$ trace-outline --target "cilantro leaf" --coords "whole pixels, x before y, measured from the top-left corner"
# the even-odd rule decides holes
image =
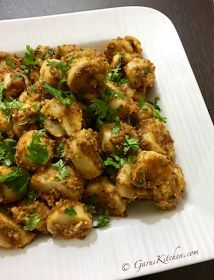
[[[27,230],[31,231],[37,228],[41,219],[41,215],[39,213],[35,211],[34,213],[33,213],[29,216],[25,218],[25,223],[24,230]]]
[[[140,147],[139,144],[139,140],[134,138],[132,138],[128,135],[125,135],[124,140],[124,152],[126,155],[129,151],[134,152],[135,152],[139,151]]]
[[[152,112],[153,119],[154,118],[158,119],[162,122],[166,123],[167,118],[161,115],[161,109],[158,104],[157,104],[160,99],[161,98],[157,97],[156,98],[148,103],[152,104],[154,107],[154,108]]]
[[[20,78],[20,79],[24,80],[24,76],[19,73],[15,73],[16,78]]]
[[[38,192],[35,190],[36,191],[31,191],[27,193],[27,195],[28,203],[32,203],[38,196]]]
[[[27,66],[23,65],[20,66],[20,68],[26,73],[24,74],[29,74],[30,70]]]
[[[4,175],[0,176],[0,183],[3,183],[7,185],[13,189],[16,192],[21,195],[23,195],[26,193],[27,189],[28,182],[30,177],[29,178],[29,174],[25,171],[19,168],[14,168],[16,167],[12,168],[12,171]]]
[[[115,119],[115,124],[112,130],[113,135],[114,134],[118,134],[119,133],[121,129],[121,125],[119,116],[118,115]]]
[[[77,214],[77,213],[73,207],[69,207],[64,209],[64,213],[66,214],[71,218],[75,217]]]
[[[28,93],[32,93],[36,91],[36,86],[34,85],[32,85],[27,88],[27,90],[30,92]]]
[[[35,58],[33,50],[28,44],[26,47],[25,55],[24,53],[24,58],[23,58],[26,65],[28,65],[32,67],[35,67],[38,63],[38,62]]]
[[[57,148],[57,157],[59,158],[63,157],[64,149],[64,145],[61,143],[60,143]]]
[[[112,88],[108,87],[107,87],[105,91],[105,93],[108,97],[112,97],[118,99],[125,99],[125,97],[123,93],[118,92]]]
[[[69,176],[70,174],[70,173],[69,169],[65,166],[63,161],[61,158],[57,163],[53,164],[52,165],[55,170],[59,173],[59,176],[57,177],[56,178],[60,180],[62,180]]]
[[[15,65],[11,56],[7,56],[6,59],[6,65],[7,65],[12,68],[15,68]]]
[[[59,70],[61,80],[60,83],[62,83],[66,80],[63,79],[65,75],[69,68],[70,68],[68,64],[67,64],[62,61],[52,61],[48,60],[47,66],[50,66],[55,68]]]
[[[109,210],[107,209],[103,209],[105,210],[101,210],[99,216],[98,214],[98,219],[97,224],[93,227],[96,228],[103,228],[108,226],[110,222],[109,217]]]
[[[148,109],[148,105],[144,100],[142,97],[139,101],[139,105],[140,109],[147,110]]]
[[[107,159],[103,161],[105,162],[103,162],[105,167],[107,166],[111,166],[115,168],[116,169],[118,169],[125,165],[126,161],[127,160],[117,155],[114,155],[110,157],[105,158]]]
[[[0,163],[4,164],[8,166],[10,166],[15,163],[14,155],[15,153],[16,141],[13,139],[5,139],[0,141]]]
[[[48,151],[47,146],[41,143],[41,137],[45,135],[44,131],[42,130],[35,132],[33,135],[31,142],[27,148],[28,148],[27,158],[33,163],[44,165],[48,162],[50,156]]]
[[[12,98],[13,97],[7,97],[7,99],[3,101],[0,101],[0,108],[5,115],[6,116],[7,116],[9,120],[12,114],[12,111],[16,109],[20,109],[22,107],[22,103],[17,100]]]
[[[5,90],[4,84],[2,83],[0,83],[0,100],[2,100],[3,94]]]
[[[167,118],[161,115],[160,110],[154,108],[152,112],[153,119],[154,118],[159,119],[161,122],[166,123],[167,119]]]
[[[53,87],[46,83],[43,86],[44,89],[48,91],[48,93],[55,97],[63,104],[67,106],[67,105],[71,105],[75,100],[75,98],[71,92],[69,91],[62,91],[61,89],[57,89]]]

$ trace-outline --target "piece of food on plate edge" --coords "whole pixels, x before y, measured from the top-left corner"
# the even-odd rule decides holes
[[[34,50],[28,45],[23,56],[0,51],[0,201],[0,246],[4,248],[20,248],[31,242],[38,233],[50,234],[55,238],[69,239],[74,238],[84,238],[92,228],[102,228],[109,225],[109,216],[126,217],[128,205],[136,199],[151,200],[160,208],[168,210],[175,208],[185,189],[185,181],[181,169],[174,161],[175,155],[172,138],[165,125],[166,119],[162,114],[158,102],[158,97],[152,100],[148,98],[147,89],[153,86],[155,78],[155,67],[152,62],[142,56],[141,42],[132,36],[110,40],[103,52],[70,44],[53,47],[39,45]]]

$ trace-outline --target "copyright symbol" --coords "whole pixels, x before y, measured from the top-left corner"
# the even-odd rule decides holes
[[[130,267],[130,264],[128,263],[124,263],[122,266],[122,270],[124,271],[128,271]]]

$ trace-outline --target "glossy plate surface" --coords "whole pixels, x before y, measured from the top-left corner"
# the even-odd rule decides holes
[[[142,43],[144,56],[150,59],[156,65],[156,84],[153,91],[160,96],[163,113],[168,119],[167,126],[175,141],[176,161],[182,166],[187,183],[187,195],[175,211],[165,212],[156,208],[150,203],[139,202],[130,207],[127,218],[123,219],[113,218],[110,227],[104,230],[93,230],[85,240],[58,241],[51,238],[39,238],[24,249],[16,250],[6,250],[0,249],[0,278],[6,280],[50,280],[73,280],[86,279],[97,280],[129,278],[174,268],[214,258],[214,221],[213,217],[214,209],[214,174],[213,170],[214,156],[214,132],[212,123],[195,78],[178,35],[173,25],[168,18],[156,10],[140,7],[125,7],[37,18],[23,19],[0,22],[0,50],[22,53],[27,43],[33,47],[39,44],[59,45],[65,43],[72,43],[102,49],[108,39],[130,34],[137,37]]]

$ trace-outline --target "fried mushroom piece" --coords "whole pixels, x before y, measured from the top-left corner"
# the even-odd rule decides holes
[[[140,140],[141,149],[143,150],[154,151],[164,155],[170,159],[173,160],[175,155],[174,148],[173,142],[174,144],[174,142],[169,132],[163,123],[157,119],[151,118],[150,119],[146,119],[140,122],[139,126],[138,133]]]
[[[107,85],[108,87],[107,92],[111,93],[110,94],[109,107],[117,111],[117,114],[121,119],[126,120],[127,120],[129,116],[131,116],[134,112],[138,110],[138,107],[137,102],[135,102],[131,96],[134,94],[128,89],[129,88],[123,86],[121,87],[112,82],[108,82]]]
[[[47,164],[53,156],[54,145],[54,141],[50,139],[46,136],[42,136],[45,134],[43,132],[35,130],[31,130],[26,132],[20,137],[16,146],[16,151],[15,156],[16,162],[17,164],[25,169],[33,171]]]
[[[138,156],[137,162],[133,164],[126,164],[119,172],[116,181],[116,186],[118,191],[121,196],[133,200],[137,198],[151,199],[155,202],[157,206],[163,209],[172,209],[176,207],[178,201],[183,195],[185,188],[185,183],[183,175],[180,167],[169,160],[165,156],[155,152],[151,151],[141,151]]]
[[[72,161],[77,170],[79,171],[83,178],[90,180],[98,176],[102,173],[103,169],[102,161],[100,155],[100,149],[98,143],[98,134],[91,129],[83,129],[77,132],[70,138],[67,141],[64,149],[66,158]]]
[[[113,57],[118,53],[122,54],[125,63],[127,63],[132,59],[135,57],[140,57],[142,52],[141,44],[139,40],[134,37],[130,36],[126,36],[123,38],[119,37],[115,39],[110,40],[104,52],[110,64],[114,58],[115,60],[117,59]]]
[[[10,218],[2,213],[0,213],[0,247],[7,248],[7,249],[16,248],[20,248],[25,246],[30,243],[33,239],[35,235],[29,232],[25,231]]]
[[[56,201],[62,198],[66,198],[79,200],[82,194],[84,187],[84,181],[79,174],[72,164],[68,164],[70,165],[65,165],[63,170],[66,171],[66,176],[60,177],[59,171],[54,168],[54,166],[50,166],[41,171],[38,171],[31,176],[30,190],[38,191],[42,198],[43,198],[49,202],[48,204],[52,205],[54,201]],[[52,196],[52,201],[50,200]]]
[[[17,201],[22,198],[23,194],[22,194],[15,190],[11,187],[5,183],[0,183],[0,203],[6,204],[9,203]],[[12,172],[12,168],[10,167],[4,166],[0,166],[0,176],[6,175]]]
[[[104,80],[105,77],[109,68],[109,66],[103,55],[98,53],[96,56],[92,57],[90,51],[88,55],[85,50],[79,53],[79,55],[75,54],[69,69],[67,72],[67,82],[68,86],[75,94],[82,93],[80,97],[83,99],[91,99],[95,97],[98,97],[105,87]]]
[[[71,136],[74,131],[76,131],[81,130],[83,121],[83,111],[82,106],[79,102],[75,102],[70,105],[66,106],[61,103],[60,101],[55,98],[45,101],[41,111],[45,116],[44,126],[46,131],[47,131],[51,134],[56,137],[61,137],[65,135]]]
[[[57,48],[57,54],[59,59],[68,55],[69,58],[74,52],[81,51],[81,48],[78,47],[74,44],[62,44],[64,45],[59,45]]]
[[[60,80],[60,73],[59,69],[56,68],[50,65],[52,63],[60,63],[61,61],[62,60],[54,59],[48,59],[43,61],[40,70],[40,82],[43,83],[43,82],[47,83],[52,86],[57,86]]]
[[[44,60],[48,59],[52,59],[56,58],[58,49],[47,46],[41,45],[39,45],[33,50],[35,58],[41,68],[41,66]]]
[[[126,216],[126,212],[127,204],[125,199],[120,196],[115,188],[115,186],[111,183],[107,177],[99,177],[89,182],[86,186],[84,194],[85,201],[89,201],[93,198],[95,198],[95,204],[96,208],[101,209],[108,208],[109,210],[110,215],[115,216],[119,216],[123,217]]]
[[[12,118],[12,131],[19,137],[21,137],[26,131],[35,129],[39,128],[39,120],[40,104],[36,102],[29,102],[27,103],[23,103],[20,109],[17,109],[13,111]]]
[[[33,84],[26,89],[26,90],[21,93],[18,99],[20,102],[25,103],[29,103],[31,104],[33,102],[40,102],[42,106],[43,101],[49,97],[49,96],[43,88],[41,82],[38,81],[34,84]]]
[[[141,58],[135,58],[129,62],[124,68],[124,70],[128,79],[130,86],[136,89],[141,89],[142,92],[146,92],[145,91],[147,87],[152,87],[154,83],[155,77],[155,66],[148,60]]]
[[[113,131],[112,131],[115,125],[114,123],[105,123],[100,126],[99,134],[101,145],[101,150],[106,154],[123,153],[124,144],[125,140],[125,135],[129,135],[132,138],[138,139],[138,135],[136,130],[135,129],[135,128],[130,125],[123,122],[121,122],[120,125],[120,130],[119,132],[114,134]]]
[[[153,117],[153,112],[154,108],[153,105],[148,102],[145,101],[144,104],[143,108],[140,108],[139,103],[138,106],[135,112],[133,112],[132,116],[131,114],[131,119],[132,119],[135,125],[139,125],[140,122],[146,119],[149,119]]]
[[[31,203],[21,203],[20,205],[12,207],[11,210],[13,217],[14,221],[18,224],[25,225],[26,223],[26,219],[30,218],[32,214],[37,214],[39,220],[34,229],[35,229],[45,234],[47,234],[48,233],[47,228],[47,217],[49,209],[48,208],[45,204],[39,201],[35,201]]]
[[[11,128],[12,124],[11,119],[6,116],[2,110],[0,110],[0,131],[3,132],[9,132]]]
[[[16,69],[18,70],[12,70],[5,73],[4,72],[3,79],[3,83],[5,90],[4,95],[7,97],[17,98],[26,88],[30,83],[29,79],[21,69]]]
[[[76,201],[70,200],[63,200],[56,203],[56,206],[49,212],[47,222],[47,227],[48,231],[52,234],[54,238],[58,238],[69,239],[76,238],[83,239],[89,232],[92,227],[92,216],[88,213],[86,208],[84,204]]]

